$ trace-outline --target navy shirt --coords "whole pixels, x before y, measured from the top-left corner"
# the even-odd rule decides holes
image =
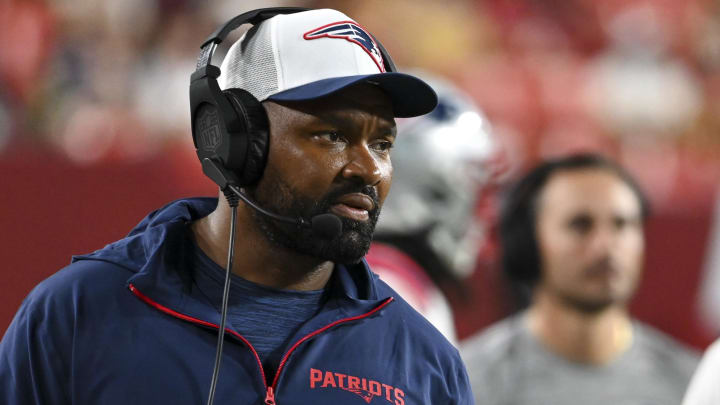
[[[231,283],[228,310],[227,326],[240,334],[250,342],[257,352],[263,364],[267,379],[272,379],[291,338],[303,324],[319,312],[327,297],[325,290],[299,291],[276,289],[251,282],[239,276],[231,274]],[[209,258],[200,248],[195,245],[194,264],[194,281],[199,289],[220,312],[221,310],[225,270]]]

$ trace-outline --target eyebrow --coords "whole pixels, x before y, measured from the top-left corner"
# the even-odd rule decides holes
[[[614,220],[619,218],[629,220],[638,220],[642,219],[641,213],[637,212],[626,213],[624,212],[613,211],[609,217]],[[584,217],[597,218],[591,212],[585,209],[573,211],[566,216],[566,219],[572,220]]]
[[[341,128],[354,128],[358,127],[358,123],[351,118],[347,117],[344,112],[330,111],[331,112],[326,112],[322,115],[310,114],[312,118],[309,122],[309,124],[329,124],[337,126]],[[378,118],[377,126],[378,130],[387,132],[394,136],[397,136],[397,126],[394,119],[390,120],[384,117],[373,115]]]

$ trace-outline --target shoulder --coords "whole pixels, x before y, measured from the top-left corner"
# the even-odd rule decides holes
[[[414,308],[388,284],[374,275],[378,293],[384,296],[392,296],[395,302],[389,307],[388,315],[399,331],[406,335],[412,344],[421,348],[426,352],[432,352],[442,355],[437,359],[447,358],[454,362],[460,362],[459,352],[451,342],[429,321]]]
[[[80,260],[65,267],[38,284],[24,299],[6,333],[6,338],[10,339],[11,334],[15,336],[18,344],[41,344],[46,345],[53,341],[66,343],[70,341],[80,322],[89,322],[90,309],[110,300],[109,286],[116,284],[121,288],[125,285],[121,280],[127,279],[132,273],[121,267],[105,262],[93,260]],[[103,311],[102,307],[93,311]]]
[[[696,368],[700,358],[698,353],[682,344],[664,333],[646,324],[636,321],[632,324],[636,333],[638,349],[652,361],[659,365],[662,365],[662,369],[669,373],[674,373],[680,378],[689,379]]]
[[[406,326],[421,333],[422,337],[435,341],[442,341],[453,347],[444,337],[425,317],[406,301],[404,297],[397,292],[394,288],[389,285],[376,274],[372,274],[379,296],[392,296],[395,302],[392,307],[394,316],[401,316],[405,322]]]
[[[423,270],[407,257],[402,260],[386,261],[391,255],[381,254],[393,248],[382,245],[377,245],[372,248],[366,259],[372,272],[376,274],[411,306],[433,325],[452,343],[456,343],[455,327],[452,312],[450,306],[441,290],[436,286]],[[403,254],[399,252],[394,255],[399,256]]]
[[[91,260],[82,260],[69,265],[37,285],[24,300],[0,343],[0,355],[3,365],[0,369],[0,402],[17,403],[29,403],[40,395],[54,403],[67,403],[69,396],[69,372],[77,350],[76,338],[82,323],[89,324],[92,331],[104,324],[92,312],[108,311],[108,307],[101,304],[109,301],[97,301],[94,297],[109,297],[106,286],[117,280],[127,279],[131,273],[127,270],[108,263]],[[14,375],[29,376],[8,384],[15,379],[5,378]]]
[[[523,316],[521,313],[502,320],[492,325],[463,341],[460,348],[463,358],[467,363],[484,367],[488,367],[501,361],[512,351],[515,341],[522,336],[523,329],[522,322]]]
[[[419,390],[426,393],[423,403],[446,403],[469,404],[473,400],[466,370],[458,351],[435,327],[412,307],[390,287],[374,275],[374,282],[377,293],[382,297],[392,296],[394,300],[382,310],[381,316],[375,318],[371,325],[367,325],[361,329],[362,333],[353,335],[358,342],[366,342],[371,339],[377,349],[384,353],[383,358],[392,359],[386,366],[393,374],[402,375],[409,381],[414,381]]]
[[[405,253],[391,246],[378,243],[373,243],[365,259],[372,272],[397,292],[401,293],[405,300],[422,314],[427,312],[431,297],[439,291],[421,267]]]
[[[103,260],[87,259],[78,260],[63,268],[40,283],[29,294],[28,298],[39,299],[45,297],[61,296],[74,293],[81,291],[85,293],[92,293],[91,291],[101,291],[107,286],[114,285],[119,282],[124,283],[128,278],[134,274],[134,271],[120,265]]]
[[[82,309],[83,303],[97,299],[107,299],[112,295],[110,291],[124,289],[125,281],[133,274],[130,270],[108,262],[95,260],[79,260],[65,267],[40,283],[28,294],[20,308],[18,315],[40,323],[46,319],[53,323],[73,317],[77,311]]]
[[[467,368],[470,383],[477,403],[490,404],[503,403],[502,399],[513,386],[508,386],[508,382],[513,381],[513,374],[517,368],[515,361],[519,358],[516,352],[521,345],[517,342],[524,338],[523,333],[522,314],[518,314],[491,325],[482,331],[461,342],[460,352]],[[520,353],[521,357],[526,353]]]

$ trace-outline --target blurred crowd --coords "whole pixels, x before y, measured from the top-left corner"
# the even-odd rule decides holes
[[[640,178],[659,209],[691,209],[706,202],[720,176],[720,114],[720,6],[709,0],[674,1],[670,0],[557,1],[543,0],[456,0],[440,3],[427,0],[372,1],[214,2],[210,8],[206,2],[187,0],[133,0],[118,2],[102,0],[3,0],[0,4],[0,148],[18,141],[56,150],[79,164],[121,160],[139,161],[160,153],[169,142],[188,142],[188,80],[202,35],[235,14],[257,7],[288,5],[338,8],[362,22],[383,41],[400,67],[419,67],[450,78],[470,93],[488,116],[505,147],[504,162],[509,173],[528,167],[540,159],[579,150],[601,151],[618,159]]]

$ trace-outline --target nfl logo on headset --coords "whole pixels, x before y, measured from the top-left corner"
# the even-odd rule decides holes
[[[203,108],[200,112],[197,125],[198,125],[197,129],[199,135],[197,139],[199,144],[198,147],[207,151],[214,151],[217,146],[220,142],[220,134],[219,129],[218,114],[216,110],[211,108]]]

